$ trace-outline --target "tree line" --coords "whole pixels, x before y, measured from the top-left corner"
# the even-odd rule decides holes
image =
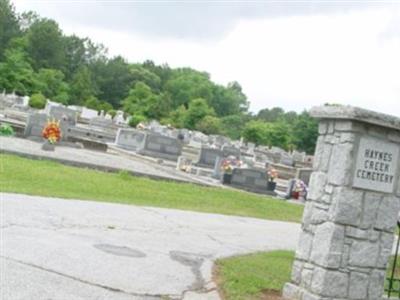
[[[317,133],[316,123],[307,113],[285,112],[280,108],[264,109],[257,114],[249,113],[249,102],[238,82],[231,82],[224,86],[211,81],[209,74],[189,68],[171,68],[166,64],[158,65],[150,60],[139,63],[130,63],[121,56],[109,57],[106,49],[103,45],[94,43],[89,39],[63,33],[56,21],[38,16],[35,12],[16,13],[15,9],[9,0],[0,0],[0,90],[31,96],[31,105],[39,108],[43,106],[46,98],[68,105],[82,105],[92,109],[108,111],[112,114],[119,108],[131,117],[131,125],[154,118],[164,124],[170,124],[175,127],[202,131],[207,134],[223,134],[235,139],[243,138],[247,141],[258,144],[278,146],[287,149],[298,149],[310,153],[314,151]]]

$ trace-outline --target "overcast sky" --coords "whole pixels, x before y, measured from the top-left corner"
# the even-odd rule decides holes
[[[280,106],[287,110],[301,111],[326,102],[348,104],[400,116],[400,1],[192,1],[69,0],[13,0],[18,12],[33,10],[45,17],[55,19],[66,34],[76,34],[82,37],[90,37],[93,41],[104,44],[109,50],[110,55],[122,55],[131,62],[141,62],[149,58],[158,64],[167,63],[174,68],[187,66],[210,73],[212,80],[222,84],[235,80],[240,83],[251,104],[250,109],[254,112],[266,107]]]

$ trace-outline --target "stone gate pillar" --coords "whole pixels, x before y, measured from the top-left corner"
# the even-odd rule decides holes
[[[310,182],[310,189],[303,217],[301,234],[292,271],[291,282],[285,285],[283,295],[285,299],[306,300],[360,299],[377,300],[382,298],[386,267],[392,248],[396,223],[400,207],[400,182],[399,178],[400,168],[400,118],[347,106],[324,106],[311,109],[311,115],[319,120],[319,134],[314,161],[314,170]]]

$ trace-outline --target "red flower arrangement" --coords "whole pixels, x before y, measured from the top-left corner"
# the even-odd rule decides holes
[[[54,144],[59,141],[60,141],[61,137],[60,121],[54,121],[56,120],[51,121],[49,120],[43,130],[42,133],[43,138],[47,139],[48,140],[50,144]]]

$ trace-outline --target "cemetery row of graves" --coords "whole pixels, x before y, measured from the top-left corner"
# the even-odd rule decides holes
[[[215,186],[226,186],[263,194],[305,200],[313,161],[313,157],[296,151],[289,153],[277,147],[257,146],[251,143],[244,143],[242,139],[234,141],[224,136],[216,135],[206,135],[200,132],[183,129],[176,129],[169,126],[160,125],[156,120],[145,124],[141,123],[135,129],[128,126],[129,120],[124,119],[123,112],[118,111],[114,118],[107,114],[79,106],[68,106],[48,101],[44,110],[38,110],[28,106],[29,98],[3,93],[0,97],[0,122],[7,127],[12,128],[12,132],[15,137],[43,143],[42,150],[48,150],[49,138],[43,131],[49,121],[54,121],[53,125],[59,127],[60,135],[57,139],[57,147],[72,147],[77,153],[82,149],[97,154],[126,156],[152,164],[165,171],[178,172],[185,180]],[[50,140],[51,150],[55,149],[52,141]],[[124,169],[123,165],[116,168]],[[153,176],[158,177],[158,173]]]

